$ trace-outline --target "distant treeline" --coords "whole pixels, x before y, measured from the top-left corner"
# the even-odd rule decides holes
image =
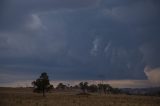
[[[53,89],[60,90],[77,90],[75,89],[79,90],[78,89],[82,90],[83,93],[91,92],[92,93],[96,93],[97,92],[107,94],[116,94],[121,93],[121,90],[117,88],[114,88],[108,84],[102,84],[102,83],[95,85],[97,84],[93,84],[89,85],[88,82],[81,82],[77,85],[73,86],[66,85],[62,83],[60,83]]]
[[[59,91],[81,91],[81,94],[95,93],[106,94],[120,94],[124,93],[122,94],[135,95],[152,95],[159,96],[160,94],[160,88],[157,88],[157,91],[149,88],[147,89],[125,89],[113,88],[111,85],[107,84],[100,83],[96,85],[97,84],[93,84],[89,85],[88,82],[81,82],[77,85],[73,86],[70,86],[70,84],[64,85],[66,84],[60,83],[55,87],[54,86],[50,84],[49,78],[47,74],[47,72],[46,74],[45,72],[41,74],[39,78],[32,82],[32,83],[34,90],[32,91],[39,93],[43,93],[43,96],[45,96],[45,92],[48,92],[56,90]],[[152,92],[155,91],[157,92]]]

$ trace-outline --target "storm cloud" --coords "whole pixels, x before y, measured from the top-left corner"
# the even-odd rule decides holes
[[[46,71],[52,80],[58,79],[62,80],[66,79],[71,80],[99,80],[97,79],[118,80],[126,79],[133,80],[143,80],[149,78],[148,74],[144,71],[145,67],[149,67],[153,70],[159,68],[160,68],[160,14],[160,2],[156,0],[102,0],[35,0],[16,0],[12,1],[8,0],[1,0],[0,3],[0,77],[1,83],[19,80],[32,80],[34,76],[38,76],[41,72]],[[153,72],[160,73],[157,70]],[[21,77],[26,75],[28,77]],[[103,78],[99,77],[103,75]],[[11,76],[13,77],[6,77]]]

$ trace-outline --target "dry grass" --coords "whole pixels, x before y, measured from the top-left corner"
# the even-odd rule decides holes
[[[75,95],[75,93],[52,93],[46,95],[48,96],[44,97],[43,98],[41,94],[32,93],[31,90],[32,89],[25,89],[19,88],[21,89],[5,88],[0,88],[0,106],[160,106],[160,97],[153,97],[147,96],[149,97],[141,96],[136,96],[118,95],[93,95],[85,96]]]

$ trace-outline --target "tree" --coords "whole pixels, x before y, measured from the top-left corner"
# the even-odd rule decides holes
[[[97,85],[93,84],[89,86],[88,85],[88,90],[91,92],[97,92],[98,90],[98,89]]]
[[[111,91],[112,94],[117,94],[121,93],[121,90],[117,88],[113,88]]]
[[[98,84],[98,89],[100,93],[103,91],[103,84]]]
[[[54,87],[53,86],[53,85],[50,84],[48,76],[46,72],[42,72],[44,73],[41,73],[40,77],[37,79],[35,80],[37,81],[33,81],[32,84],[34,87],[34,92],[42,93],[41,92],[44,94],[42,95],[45,96],[45,92],[47,92]]]
[[[88,82],[80,82],[79,85],[81,89],[83,92],[84,93],[86,93],[86,91],[88,87]]]
[[[110,93],[111,92],[113,88],[108,84],[103,84],[103,89],[105,94],[108,93]]]
[[[62,83],[59,83],[56,88],[57,89],[65,90],[64,89],[68,87]]]
[[[113,88],[108,84],[98,84],[98,88],[100,92],[104,92],[105,94],[111,92]]]

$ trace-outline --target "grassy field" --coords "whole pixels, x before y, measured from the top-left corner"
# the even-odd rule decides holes
[[[47,94],[47,96],[46,97],[42,97],[42,94],[40,94],[32,93],[32,90],[28,88],[15,88],[0,88],[0,106],[160,106],[160,97],[142,96],[137,96],[119,95],[103,95],[93,94],[88,96],[76,95],[76,93],[67,92],[63,93],[54,92],[52,93]]]

